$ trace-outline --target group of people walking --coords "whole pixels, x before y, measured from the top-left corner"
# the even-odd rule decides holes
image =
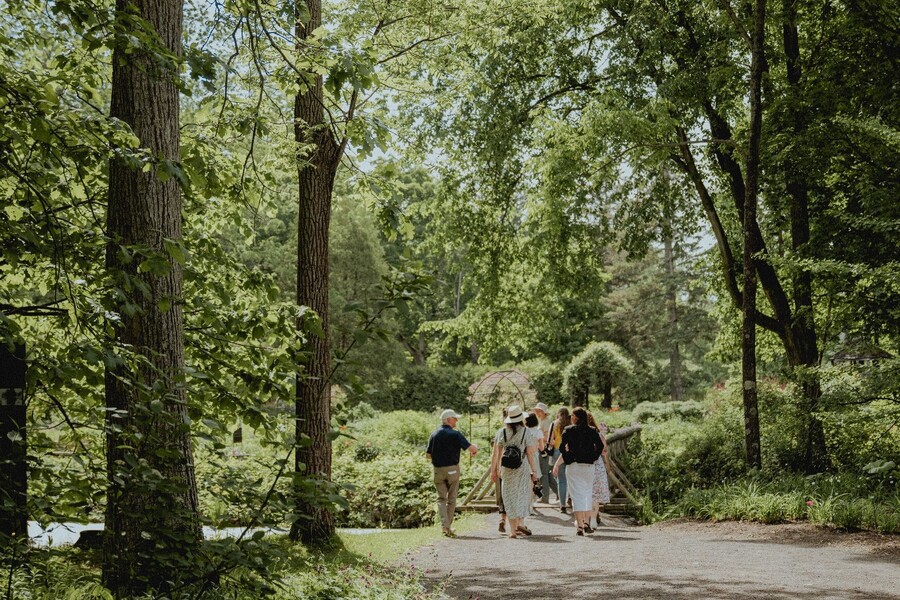
[[[607,453],[603,428],[596,423],[592,414],[579,406],[571,411],[564,407],[559,409],[555,419],[550,419],[548,406],[538,402],[529,414],[516,404],[503,410],[503,427],[494,435],[490,469],[491,480],[497,485],[497,502],[500,515],[499,532],[513,538],[532,533],[524,520],[533,513],[534,500],[555,493],[560,512],[567,514],[570,507],[575,520],[576,536],[594,532],[592,517],[599,527],[599,508],[611,501],[606,468]],[[452,409],[441,414],[442,424],[429,438],[427,454],[435,468],[435,482],[438,492],[438,505],[444,536],[455,537],[452,525],[459,479],[459,453],[466,449],[474,456],[479,449],[454,428],[459,417]]]

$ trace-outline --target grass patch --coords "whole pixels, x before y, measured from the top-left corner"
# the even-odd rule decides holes
[[[689,489],[666,513],[664,518],[689,517],[719,521],[738,520],[772,523],[795,521],[806,521],[816,524],[850,530],[869,530],[884,533],[900,533],[900,493],[890,490],[878,492],[864,491],[855,478],[837,476],[786,476],[770,481],[761,481],[750,478],[705,489]]]
[[[377,533],[360,535],[356,534],[339,533],[338,537],[343,548],[334,558],[345,560],[356,557],[357,561],[361,558],[383,564],[390,564],[396,562],[405,552],[431,544],[441,539],[441,527],[435,526],[403,530],[389,530]],[[458,534],[476,530],[482,523],[482,515],[475,513],[464,513],[455,519],[453,527]]]

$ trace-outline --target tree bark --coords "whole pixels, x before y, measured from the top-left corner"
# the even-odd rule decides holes
[[[573,408],[578,407],[589,408],[589,385],[587,381],[583,380],[579,380],[575,388],[572,392],[571,401],[571,405]]]
[[[744,417],[744,440],[745,462],[749,468],[761,468],[761,451],[758,406],[756,350],[756,322],[757,270],[754,264],[754,252],[759,245],[757,221],[758,187],[760,172],[760,147],[762,131],[762,80],[765,70],[764,34],[765,30],[766,0],[756,0],[754,10],[754,28],[752,36],[750,85],[750,117],[748,151],[745,171],[746,177],[745,197],[743,207],[743,287],[742,328],[742,381]]]
[[[118,597],[166,587],[191,571],[191,556],[201,539],[185,390],[182,384],[184,362],[181,265],[169,256],[166,244],[181,240],[181,193],[177,179],[162,176],[159,163],[147,172],[119,160],[110,161],[106,265],[118,294],[114,308],[120,319],[115,328],[115,341],[126,359],[121,367],[107,368],[105,379],[108,486],[104,542],[103,581]],[[133,29],[133,15],[139,16],[158,36],[162,48],[133,50],[117,44],[113,54],[111,116],[126,123],[155,160],[176,162],[180,157],[178,73],[158,57],[162,49],[181,56],[183,7],[181,0],[117,0],[117,24],[125,30]],[[145,270],[139,267],[150,254],[164,259],[169,268]]]
[[[343,149],[336,141],[329,124],[325,121],[323,82],[322,76],[309,74],[301,83],[302,92],[296,96],[294,105],[295,139],[301,145],[313,145],[312,153],[298,167],[299,203],[297,281],[297,304],[313,309],[321,320],[322,338],[305,332],[304,323],[298,322],[299,331],[308,337],[306,372],[297,378],[295,413],[296,418],[295,433],[299,445],[295,455],[295,471],[306,479],[317,483],[315,490],[329,483],[331,477],[330,366],[328,331],[328,281],[329,231],[334,180]],[[335,529],[334,518],[330,508],[322,505],[321,500],[299,492],[296,497],[296,512],[299,518],[291,526],[290,539],[307,543],[321,543],[333,536]],[[298,53],[302,51],[306,38],[322,24],[321,0],[305,0],[310,20],[305,24],[298,19],[296,30]],[[311,443],[301,444],[307,438]]]
[[[609,377],[605,377],[602,381],[603,381],[602,388],[602,392],[603,398],[601,403],[601,407],[608,410],[612,408],[612,382]]]
[[[666,236],[664,243],[664,260],[667,277],[666,292],[667,313],[670,342],[670,361],[669,365],[670,371],[671,397],[672,401],[681,401],[683,397],[682,366],[678,337],[677,287],[675,283],[675,276],[673,242],[671,236]]]

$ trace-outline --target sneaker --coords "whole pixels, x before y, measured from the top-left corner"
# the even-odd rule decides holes
[[[517,531],[522,533],[527,536],[528,536],[532,535],[532,531],[527,527],[523,525],[521,525],[517,527]]]
[[[560,506],[560,512],[563,514],[568,514],[568,509],[566,506],[562,506],[561,508]]]
[[[501,520],[498,526],[498,532],[502,534],[506,533],[506,522]]]

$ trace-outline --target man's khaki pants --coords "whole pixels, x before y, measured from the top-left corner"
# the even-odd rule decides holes
[[[434,480],[437,490],[438,496],[437,505],[441,520],[442,528],[446,530],[450,529],[453,521],[459,484],[460,472],[459,465],[445,467],[434,467]]]

